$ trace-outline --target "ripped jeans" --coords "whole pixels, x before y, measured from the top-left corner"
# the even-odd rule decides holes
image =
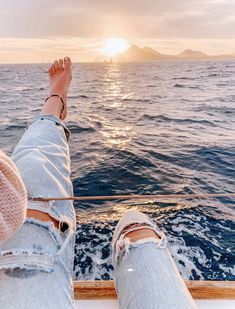
[[[45,222],[32,218],[27,218],[23,226],[11,239],[0,245],[0,308],[13,309],[56,309],[60,308],[67,309],[74,308],[72,276],[74,255],[74,238],[76,226],[75,212],[71,201],[36,202],[28,201],[28,209],[39,210],[46,213],[59,222],[59,229],[55,228],[52,222]],[[13,152],[12,158],[18,168],[26,187],[29,198],[36,197],[64,197],[74,195],[70,178],[70,158],[67,140],[69,132],[62,121],[52,115],[38,115],[31,123]]]
[[[115,285],[118,296],[120,309],[196,309],[197,306],[189,292],[166,245],[166,237],[152,221],[146,218],[142,220],[159,236],[159,239],[151,237],[138,240],[133,243],[128,237],[125,237],[125,233],[118,233],[122,230],[116,228],[114,233],[113,250],[114,278]],[[127,232],[135,231],[139,229],[132,219],[131,226]],[[143,215],[141,212],[134,215],[140,222]],[[128,210],[120,220],[125,222],[125,217],[128,217]],[[128,219],[123,226],[128,226]]]
[[[56,201],[52,202],[28,202],[28,209],[39,210],[48,214],[60,223],[60,229],[55,228],[52,222],[44,222],[31,218],[27,218],[23,226],[11,239],[0,245],[0,308],[16,309],[70,309],[74,307],[73,296],[72,273],[74,254],[74,236],[76,225],[74,208],[72,201]],[[161,235],[161,242],[151,239],[142,240],[132,243],[125,239],[121,239],[123,247],[119,249],[114,258],[114,278],[117,291],[119,297],[120,309],[188,309],[196,307],[166,247],[165,236]],[[26,186],[29,197],[64,197],[74,195],[70,178],[70,159],[68,146],[66,138],[69,133],[63,122],[51,115],[37,116],[24,134],[14,151],[12,157],[18,168]],[[160,231],[155,230],[160,236]]]

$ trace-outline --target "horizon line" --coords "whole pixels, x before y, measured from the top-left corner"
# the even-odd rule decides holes
[[[114,64],[126,64],[141,63],[146,64],[150,63],[167,62],[184,62],[193,61],[197,62],[204,61],[225,61],[234,60],[235,62],[235,56],[228,54],[223,56],[231,56],[231,60],[230,58],[222,58],[223,55],[217,55],[222,57],[218,59],[214,59],[213,56],[208,56],[213,58],[188,58],[170,59],[164,60],[164,59],[149,61],[128,61],[118,62],[113,61],[112,63],[108,62],[98,61],[72,61],[72,64],[107,64],[105,65]],[[46,62],[45,61],[41,62],[0,62],[0,65],[14,65],[18,64],[23,65],[35,65],[40,64],[49,65],[51,64],[53,60],[52,61]],[[108,57],[109,59],[113,57]],[[57,59],[56,56],[55,59]]]

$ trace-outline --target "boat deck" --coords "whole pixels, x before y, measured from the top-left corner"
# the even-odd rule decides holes
[[[78,308],[87,309],[119,309],[117,300],[76,300],[75,303],[75,308],[80,309]],[[234,309],[235,307],[235,300],[196,300],[199,309]]]
[[[235,281],[185,281],[186,284],[190,292],[195,300],[197,304],[199,309],[235,309]],[[76,308],[91,309],[118,309],[118,304],[117,297],[113,281],[112,280],[108,281],[74,281],[74,285],[75,305]]]

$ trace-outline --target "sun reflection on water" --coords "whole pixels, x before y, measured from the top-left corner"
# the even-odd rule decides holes
[[[103,129],[100,133],[101,133],[105,142],[106,146],[110,147],[114,147],[114,146],[122,149],[126,148],[132,139],[133,133],[132,135],[131,128],[132,127],[125,127],[121,128],[119,127],[115,127],[111,125],[105,124],[104,128]]]
[[[112,64],[110,64],[106,66],[105,76],[104,74],[103,80],[107,85],[106,89],[104,89],[104,95],[112,98],[119,97],[123,90],[123,85],[122,74],[121,65],[116,63]]]
[[[117,115],[125,110],[127,108],[123,99],[129,95],[124,88],[121,65],[115,63],[107,65],[103,79],[105,86],[105,88],[102,96],[104,100],[102,105],[107,109],[107,113],[102,122],[102,128],[100,132],[102,136],[102,139],[106,146],[113,148],[113,147],[117,148],[122,149],[126,148],[130,143],[132,139],[135,135],[132,125],[130,123],[126,124],[124,122],[122,127],[115,125]]]

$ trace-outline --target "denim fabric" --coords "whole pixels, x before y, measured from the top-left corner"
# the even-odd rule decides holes
[[[23,226],[12,239],[0,245],[0,308],[35,309],[44,308],[53,309],[62,308],[69,309],[74,308],[72,277],[74,249],[74,239],[76,224],[75,213],[72,201],[56,201],[52,202],[28,202],[28,208],[42,211],[59,221],[61,229],[56,229],[52,222],[44,222],[28,217]],[[38,197],[64,197],[74,195],[70,178],[70,159],[67,141],[69,133],[63,122],[52,115],[39,115],[31,123],[13,152],[12,157],[16,164],[27,189],[29,198]]]
[[[36,219],[28,218],[21,229],[8,241],[0,245],[0,308],[15,309],[55,309],[59,308],[70,309],[74,307],[73,296],[72,276],[74,236],[76,224],[74,208],[72,201],[36,202],[29,201],[28,208],[42,211],[48,214],[60,222],[61,230],[55,228],[51,222],[42,222]],[[114,263],[115,270],[114,279],[119,298],[120,309],[182,309],[197,308],[190,295],[165,245],[164,239],[160,242],[155,239],[151,238],[132,243],[126,238],[122,238]],[[70,178],[70,159],[67,141],[69,132],[62,121],[51,115],[38,115],[29,126],[13,153],[12,158],[16,163],[27,189],[29,198],[38,197],[65,197],[73,194],[72,186]],[[157,235],[161,233],[156,229]]]
[[[188,290],[165,244],[164,239],[148,238],[139,240],[135,242],[131,242],[128,237],[120,240],[114,264],[114,279],[119,301],[119,309],[192,309],[197,307]],[[133,230],[137,230],[134,226]],[[157,235],[159,230],[156,230]]]

